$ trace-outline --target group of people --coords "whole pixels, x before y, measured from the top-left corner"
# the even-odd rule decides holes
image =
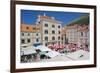
[[[22,55],[21,56],[21,62],[24,63],[29,62],[36,61],[38,56],[37,53],[33,53],[35,54]]]
[[[65,44],[64,47],[60,48],[54,48],[51,46],[52,47],[49,46],[50,49],[51,47],[51,49],[59,52],[61,51],[65,52],[63,51],[68,52],[72,52],[82,49],[80,50],[89,51],[89,47],[88,44],[83,44],[81,45],[73,43],[67,43],[69,44]]]
[[[41,51],[40,50],[36,50],[36,53],[32,54],[24,55],[25,54],[21,55],[21,62],[24,63],[33,62],[37,62],[43,59],[50,59],[50,57],[45,55],[46,54],[41,54]]]
[[[78,50],[90,51],[89,50],[89,45],[86,44],[80,45],[73,43],[70,43],[63,45],[62,49],[61,47],[56,48],[50,47],[48,47],[55,51],[62,53],[74,52]],[[51,58],[45,55],[46,54],[41,54],[41,51],[40,50],[36,50],[36,53],[31,54],[27,55],[23,55],[25,54],[21,55],[21,61],[22,63],[33,62],[37,62],[43,59],[49,59]]]

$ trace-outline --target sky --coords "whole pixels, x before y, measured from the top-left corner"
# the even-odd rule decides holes
[[[84,13],[74,12],[60,12],[56,11],[58,12],[54,11],[44,11],[30,10],[21,10],[21,23],[23,23],[33,25],[36,23],[36,18],[37,20],[38,15],[42,15],[46,14],[46,16],[55,17],[55,19],[61,22],[62,22],[62,26],[64,26],[68,23],[82,16],[88,15],[88,13]]]

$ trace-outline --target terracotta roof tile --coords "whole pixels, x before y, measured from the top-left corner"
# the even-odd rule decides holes
[[[37,32],[37,31],[41,29],[35,25],[22,24],[21,25],[21,32]]]

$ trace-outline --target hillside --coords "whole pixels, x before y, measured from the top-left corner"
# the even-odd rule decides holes
[[[68,26],[72,25],[77,24],[81,25],[84,24],[88,25],[89,23],[89,16],[83,16],[79,18],[72,21],[67,24],[67,26]]]

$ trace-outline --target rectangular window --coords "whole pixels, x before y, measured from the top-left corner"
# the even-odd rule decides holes
[[[45,30],[44,33],[47,34],[48,34],[48,30]]]
[[[52,25],[52,28],[55,28],[55,25]]]
[[[46,41],[48,41],[48,37],[46,35],[45,40]]]
[[[81,36],[83,36],[83,32],[81,32]]]
[[[45,43],[45,47],[46,46],[49,44]]]
[[[39,42],[39,39],[37,37],[36,42]]]
[[[58,40],[60,40],[60,36],[58,36]]]
[[[27,42],[30,43],[30,39],[27,39]]]
[[[60,41],[58,41],[58,44],[60,44]]]
[[[22,33],[22,36],[24,36],[24,33]]]
[[[30,36],[30,33],[28,33],[28,36]]]
[[[48,27],[48,25],[49,24],[45,23],[45,27]]]
[[[58,34],[60,34],[60,31],[58,31]]]
[[[63,40],[63,36],[61,39]]]
[[[36,33],[36,36],[38,36],[38,33]]]
[[[63,45],[63,42],[62,43]]]
[[[25,42],[25,40],[23,39],[21,39],[21,43],[24,44]]]
[[[52,30],[52,34],[55,34],[55,32],[56,31]]]
[[[55,40],[55,37],[53,35],[52,40]]]

